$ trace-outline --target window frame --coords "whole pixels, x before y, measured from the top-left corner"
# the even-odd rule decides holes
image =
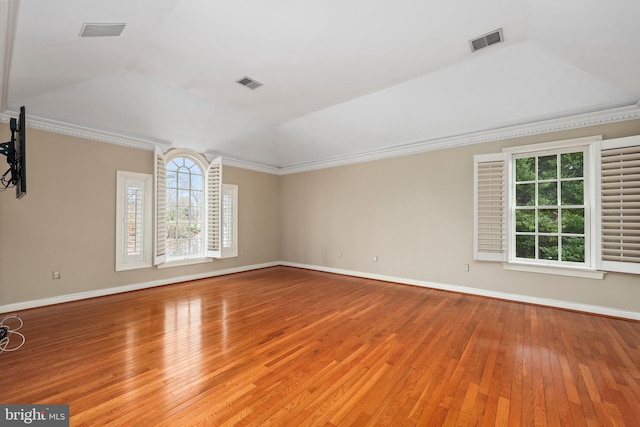
[[[170,189],[166,183],[168,181],[169,169],[169,164],[177,159],[187,159],[193,162],[195,166],[199,169],[199,174],[201,178],[202,191],[202,201],[199,210],[200,238],[199,249],[198,253],[193,255],[189,254],[181,256],[170,256],[168,249],[166,252],[166,263],[175,263],[206,258],[207,234],[207,167],[199,156],[185,150],[172,150],[169,155],[165,156],[165,191],[168,193]],[[169,224],[166,220],[166,213],[169,211],[168,196],[165,200],[165,223],[167,226],[167,233],[169,228]],[[191,198],[193,189],[189,188],[189,197]],[[176,187],[176,191],[180,192],[180,188]],[[176,185],[178,185],[177,180],[176,176]],[[169,240],[167,234],[167,241]]]
[[[507,184],[509,194],[508,201],[508,251],[507,260],[511,263],[563,268],[596,270],[594,238],[596,235],[595,220],[597,216],[595,198],[596,198],[594,181],[595,177],[594,171],[596,167],[593,154],[593,145],[595,141],[591,138],[587,138],[584,144],[582,139],[578,140],[558,141],[546,146],[543,150],[533,146],[525,146],[507,150],[510,155],[511,166]],[[515,164],[518,159],[532,157],[541,157],[560,154],[579,152],[584,153],[583,162],[583,178],[582,176],[584,198],[582,206],[584,211],[585,263],[556,260],[533,259],[519,258],[516,254],[516,238],[519,233],[516,229],[516,212],[520,207],[516,205],[516,191],[517,181]],[[562,238],[561,224],[558,223],[558,239]],[[540,209],[537,200],[532,210],[539,211]],[[558,201],[557,209],[564,209],[560,199]],[[538,237],[547,233],[535,231],[534,235]],[[559,185],[562,179],[559,175],[555,180]],[[539,183],[539,179],[536,175],[535,184]]]
[[[507,261],[504,268],[509,269],[585,277],[602,278],[603,274],[597,270],[600,266],[597,257],[597,245],[599,241],[598,230],[596,225],[599,221],[599,214],[597,209],[596,176],[599,167],[597,163],[598,158],[595,154],[596,146],[602,139],[601,135],[593,136],[526,145],[505,148],[501,151],[506,154],[509,165],[509,173],[506,184],[508,189],[507,216]],[[583,163],[584,170],[585,236],[585,264],[562,261],[527,260],[515,257],[515,181],[515,163],[516,159],[530,155],[542,156],[546,154],[557,154],[563,152],[574,152],[584,150],[585,156]]]

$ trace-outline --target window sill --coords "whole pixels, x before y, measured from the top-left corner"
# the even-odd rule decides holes
[[[577,268],[563,267],[546,266],[515,263],[503,263],[503,268],[506,270],[531,272],[536,273],[556,275],[602,280],[607,272],[604,271],[594,270]]]
[[[213,262],[213,258],[202,257],[204,258],[197,258],[183,259],[168,261],[157,265],[157,268],[160,269],[175,267],[190,265],[206,263]]]

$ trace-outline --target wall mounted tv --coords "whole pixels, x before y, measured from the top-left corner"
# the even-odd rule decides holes
[[[16,198],[22,198],[26,193],[26,128],[25,107],[20,107],[20,113],[18,119],[14,118],[10,118],[11,140],[4,143],[0,143],[0,154],[5,156],[9,167],[0,177],[0,191],[5,191],[7,188],[16,187]]]

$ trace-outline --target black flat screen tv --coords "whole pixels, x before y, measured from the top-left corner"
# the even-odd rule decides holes
[[[4,190],[11,187],[16,187],[16,198],[22,198],[26,193],[26,120],[25,107],[20,107],[20,113],[18,119],[10,118],[11,140],[0,144],[0,154],[5,155],[9,168],[1,176],[0,190]]]

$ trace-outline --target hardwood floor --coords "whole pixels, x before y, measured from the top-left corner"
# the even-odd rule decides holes
[[[16,352],[0,354],[1,380],[0,403],[70,403],[71,426],[207,426],[236,425],[328,426],[375,425],[622,426],[640,426],[640,323],[542,307],[284,267],[273,268],[29,310],[20,313],[27,344]]]

